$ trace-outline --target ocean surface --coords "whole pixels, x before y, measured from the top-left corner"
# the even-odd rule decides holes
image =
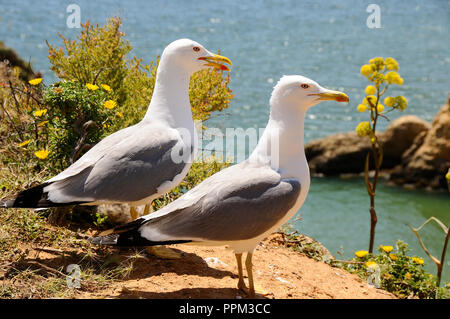
[[[365,8],[374,1],[349,0],[319,1],[136,1],[85,1],[12,1],[0,0],[0,40],[17,51],[21,57],[31,62],[35,70],[43,72],[46,84],[55,80],[48,63],[46,40],[53,44],[62,44],[58,33],[75,39],[80,29],[66,27],[67,6],[73,2],[81,7],[81,22],[104,24],[109,17],[120,15],[123,20],[123,30],[134,47],[132,54],[148,62],[153,61],[172,40],[186,37],[196,40],[212,51],[219,50],[233,61],[231,86],[235,97],[228,109],[211,119],[206,125],[223,130],[227,127],[260,128],[265,126],[269,113],[268,100],[273,87],[281,76],[287,74],[300,74],[310,77],[326,87],[346,92],[350,98],[349,105],[326,102],[308,111],[305,127],[306,142],[332,134],[353,130],[364,115],[357,112],[356,107],[362,99],[367,81],[359,74],[360,66],[375,56],[394,57],[398,60],[404,85],[390,89],[391,94],[401,94],[407,97],[410,106],[403,113],[393,112],[390,120],[404,114],[414,114],[430,122],[448,96],[450,86],[450,1],[376,1],[380,8],[381,28],[370,28],[365,24],[369,14]],[[313,178],[308,198],[300,212],[301,220],[294,223],[298,230],[319,240],[334,254],[339,251],[350,258],[355,250],[367,249],[369,228],[368,198],[362,179]],[[381,184],[377,192],[376,206],[379,218],[375,245],[394,244],[398,238],[410,243],[412,255],[423,256],[426,262],[425,267],[435,274],[435,266],[420,248],[408,225],[418,226],[431,216],[436,216],[448,225],[450,221],[450,198],[448,194],[406,190]],[[422,231],[423,238],[433,254],[440,256],[444,233],[433,223]],[[447,257],[444,279],[450,281],[450,256]],[[380,126],[382,130],[388,125],[385,120]]]

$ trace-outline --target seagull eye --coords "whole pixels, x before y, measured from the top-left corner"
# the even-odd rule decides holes
[[[305,89],[309,88],[309,85],[307,84],[301,84],[301,88]]]
[[[198,47],[193,47],[193,49],[195,52],[199,52],[200,50],[200,48]]]

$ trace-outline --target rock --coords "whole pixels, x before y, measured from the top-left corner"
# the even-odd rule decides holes
[[[391,179],[397,183],[408,183],[412,184],[416,187],[447,188],[447,183],[445,176],[450,165],[450,100],[443,106],[435,117],[430,129],[426,135],[418,135],[412,146],[404,153],[401,164],[391,175]]]
[[[2,41],[0,41],[0,62],[3,62],[4,60],[8,60],[10,65],[14,68],[16,66],[20,68],[21,72],[20,71],[20,76],[22,80],[27,81],[35,77],[40,77],[41,75],[40,73],[36,74],[32,69],[29,63],[27,63],[22,59],[18,55],[12,48],[6,47]]]
[[[310,166],[311,173],[328,175],[347,174],[351,173],[356,174],[364,171],[364,164],[366,155],[371,149],[371,145],[368,138],[362,138],[358,136],[354,132],[335,134],[334,135],[308,143],[305,148],[305,152]],[[417,135],[421,134],[428,131],[430,127],[428,123],[415,116],[404,116],[399,118],[390,124],[385,132],[377,135],[383,147],[384,153],[384,158],[382,168],[392,168],[401,163],[403,153],[410,148],[413,144]]]

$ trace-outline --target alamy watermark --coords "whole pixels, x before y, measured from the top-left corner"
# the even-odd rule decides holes
[[[367,12],[371,14],[367,17],[366,23],[367,27],[371,29],[376,28],[381,28],[381,9],[379,5],[375,4],[369,4],[366,9],[366,13]]]
[[[67,275],[66,279],[67,287],[70,288],[74,288],[78,289],[81,288],[81,270],[78,264],[71,264],[67,266],[66,271],[68,275]]]
[[[69,13],[69,14],[66,20],[66,24],[68,28],[81,28],[81,9],[79,5],[75,4],[69,4],[66,9],[66,12]]]

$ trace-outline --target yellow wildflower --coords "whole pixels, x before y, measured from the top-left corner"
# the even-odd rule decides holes
[[[424,260],[422,258],[418,257],[412,257],[412,261],[413,261],[418,264],[422,265],[424,262]]]
[[[365,92],[368,95],[374,95],[376,92],[376,88],[374,86],[370,85],[366,87]]]
[[[354,253],[357,257],[361,258],[367,255],[368,253],[368,251],[357,251]]]
[[[371,66],[369,65],[363,65],[360,70],[361,74],[364,76],[368,77],[372,72],[373,71]]]
[[[25,146],[30,143],[31,139],[24,141],[18,145],[21,147]]]
[[[38,157],[40,159],[46,159],[48,157],[49,153],[49,151],[45,150],[40,150],[34,153],[36,157]]]
[[[366,96],[363,100],[363,104],[370,105],[369,102],[370,101],[372,105],[375,105],[377,102],[377,97],[374,95],[368,95],[370,96]]]
[[[98,89],[99,88],[98,86],[93,84],[87,83],[86,86],[88,89],[94,91]]]
[[[112,100],[107,100],[109,101],[104,102],[103,106],[108,109],[112,109],[116,107],[117,106],[117,102],[116,102]]]
[[[387,70],[393,70],[397,71],[399,68],[398,62],[393,58],[389,57],[385,59],[386,66]]]
[[[387,80],[389,84],[394,84],[401,85],[403,84],[403,80],[398,73],[394,71],[391,71],[386,74],[386,80]]]
[[[395,261],[399,258],[394,254],[389,254],[389,257],[394,261]]]
[[[367,110],[367,106],[363,104],[359,104],[357,108],[358,111],[361,112],[365,112]]]
[[[379,113],[383,112],[384,108],[384,106],[383,105],[379,103],[377,106],[377,112]]]
[[[101,86],[104,90],[108,92],[112,91],[111,87],[109,85],[105,84],[101,84]]]
[[[41,127],[45,125],[50,121],[47,120],[45,121],[44,121],[38,124],[38,127]]]
[[[356,132],[358,136],[363,137],[369,135],[372,131],[369,122],[360,122],[356,128]]]
[[[36,79],[29,80],[28,83],[32,85],[37,85],[41,83],[42,82],[42,78],[34,78]]]
[[[110,128],[111,126],[111,125],[106,123],[106,124],[103,125],[104,128]]]
[[[406,109],[408,103],[406,98],[403,96],[397,96],[395,99],[397,104],[399,105],[397,106],[402,112],[405,108]]]
[[[384,104],[389,107],[392,107],[393,106],[395,101],[394,98],[390,97],[386,97],[384,100]]]
[[[410,279],[412,278],[411,272],[410,274],[409,272],[405,274],[405,279],[409,280]]]
[[[116,116],[120,118],[123,118],[123,114],[120,112],[116,112]]]
[[[445,176],[447,180],[450,180],[450,169],[449,167],[447,174]]]
[[[364,264],[367,265],[365,266],[369,268],[377,266],[377,263],[373,261],[368,261]]]
[[[46,114],[47,113],[47,109],[42,109],[44,110],[38,110],[34,112],[34,114],[36,117],[40,117]]]
[[[382,250],[388,253],[392,251],[393,250],[393,246],[381,246]]]

